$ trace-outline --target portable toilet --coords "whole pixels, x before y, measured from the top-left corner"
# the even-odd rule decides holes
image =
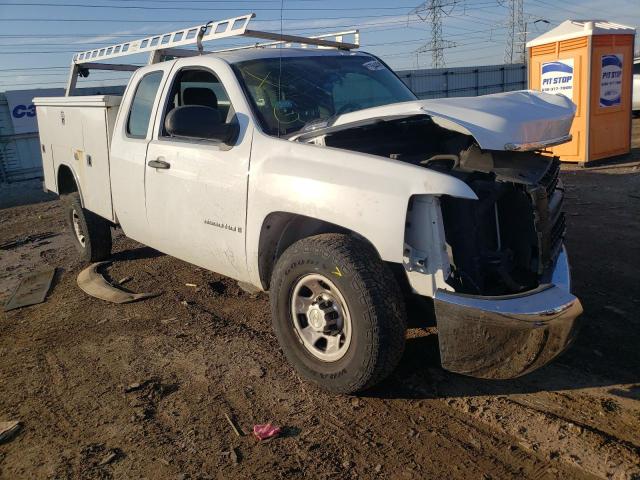
[[[567,20],[555,28],[527,43],[529,63],[529,88],[551,93],[561,93],[570,98],[577,106],[576,115],[571,129],[572,141],[549,149],[563,161],[583,164],[629,152],[631,147],[632,75],[635,33],[635,28],[600,20]]]

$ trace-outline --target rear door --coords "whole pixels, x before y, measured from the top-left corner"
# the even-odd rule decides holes
[[[205,268],[239,279],[246,279],[245,235],[246,203],[252,129],[245,116],[236,115],[233,104],[217,73],[212,69],[193,65],[193,58],[179,61],[162,101],[162,110],[157,113],[155,133],[147,152],[146,181],[146,214],[150,230],[154,237],[151,245],[162,251]],[[171,137],[164,129],[165,117],[172,109],[184,105],[200,105],[218,109],[221,118],[228,122],[239,122],[240,134],[234,145],[227,145],[204,139]]]

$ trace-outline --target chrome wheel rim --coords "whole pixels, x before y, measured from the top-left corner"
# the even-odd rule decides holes
[[[352,331],[351,317],[346,302],[334,283],[322,275],[318,274],[311,274],[302,277],[296,282],[291,299],[291,312],[294,329],[301,343],[310,354],[319,359],[326,362],[334,362],[342,358],[348,350],[351,341]]]
[[[73,209],[72,214],[72,222],[75,236],[78,241],[82,247],[85,247],[86,240],[85,236],[82,231],[79,215],[75,209]]]

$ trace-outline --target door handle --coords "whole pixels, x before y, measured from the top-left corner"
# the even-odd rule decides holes
[[[155,160],[151,160],[148,162],[148,166],[158,169],[168,169],[170,168],[170,164],[164,160],[164,157],[159,157]]]

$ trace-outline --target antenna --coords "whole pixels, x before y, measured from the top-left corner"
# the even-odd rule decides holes
[[[428,52],[432,53],[432,68],[445,68],[444,49],[454,47],[456,43],[447,41],[442,38],[442,16],[449,16],[452,10],[458,2],[458,0],[426,0],[418,6],[413,9],[409,14],[418,16],[422,21],[429,22],[431,26],[431,39],[430,43],[424,45],[415,51],[416,54]],[[452,8],[445,12],[444,7],[449,6]]]

